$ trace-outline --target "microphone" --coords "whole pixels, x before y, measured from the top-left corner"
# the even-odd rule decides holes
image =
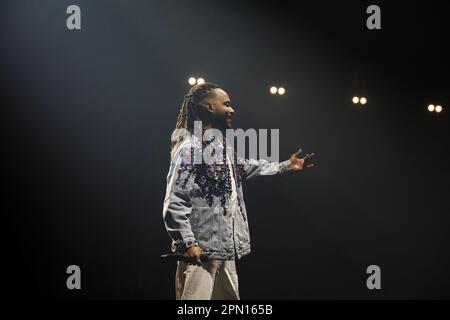
[[[162,256],[161,254],[161,259],[168,261],[182,261],[187,262],[190,258],[186,256],[179,254],[163,254]],[[206,254],[202,254],[200,257],[200,261],[203,262],[208,262],[208,257]]]

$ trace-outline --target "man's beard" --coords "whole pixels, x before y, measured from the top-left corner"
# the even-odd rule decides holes
[[[230,129],[232,128],[232,124],[231,119],[230,119],[225,115],[221,116],[216,117],[215,122],[214,120],[215,126],[216,128],[222,131],[227,130],[225,129]]]

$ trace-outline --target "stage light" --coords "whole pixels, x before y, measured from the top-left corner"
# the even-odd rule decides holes
[[[278,88],[273,86],[270,88],[270,93],[272,94],[276,94],[278,90]]]
[[[431,103],[428,107],[428,111],[431,112],[433,112],[435,110],[435,106],[432,104]]]
[[[190,85],[195,85],[197,81],[196,78],[192,77],[190,77],[188,81]]]
[[[353,96],[352,102],[355,104],[359,103],[359,98],[355,96],[354,98]]]
[[[278,94],[280,95],[284,95],[286,91],[285,88],[281,87],[279,88],[278,89]]]
[[[202,78],[198,78],[197,80],[197,84],[201,84],[205,83],[205,80]]]
[[[442,110],[442,106],[438,105],[435,107],[435,112],[440,113]]]
[[[367,99],[365,97],[361,97],[363,98],[360,98],[360,102],[363,106],[364,105],[367,103]]]

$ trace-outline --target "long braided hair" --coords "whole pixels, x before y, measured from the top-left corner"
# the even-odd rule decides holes
[[[194,121],[200,120],[199,113],[201,107],[200,103],[206,95],[215,89],[220,88],[218,85],[208,82],[204,82],[206,83],[194,85],[184,97],[177,120],[175,129],[187,129],[192,135],[194,128]],[[171,143],[171,150],[184,138],[180,137]]]

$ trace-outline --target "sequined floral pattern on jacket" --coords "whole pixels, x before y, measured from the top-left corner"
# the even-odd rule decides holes
[[[189,179],[194,175],[195,177],[195,183],[200,187],[209,206],[212,206],[214,196],[219,198],[224,215],[226,215],[230,207],[230,200],[232,192],[232,182],[230,169],[227,156],[226,155],[226,148],[223,148],[223,159],[222,163],[215,163],[209,164],[205,163],[195,164],[195,148],[191,147],[190,153],[191,155],[190,163],[182,161],[177,173],[176,185],[181,184],[181,188],[185,188]],[[244,172],[244,164],[237,164],[237,156],[234,154],[236,165],[232,164],[232,167],[235,168],[236,183],[238,188],[242,182],[242,176]],[[246,219],[244,212],[241,206],[241,201],[238,195],[237,199],[239,210],[243,216],[244,219]]]

